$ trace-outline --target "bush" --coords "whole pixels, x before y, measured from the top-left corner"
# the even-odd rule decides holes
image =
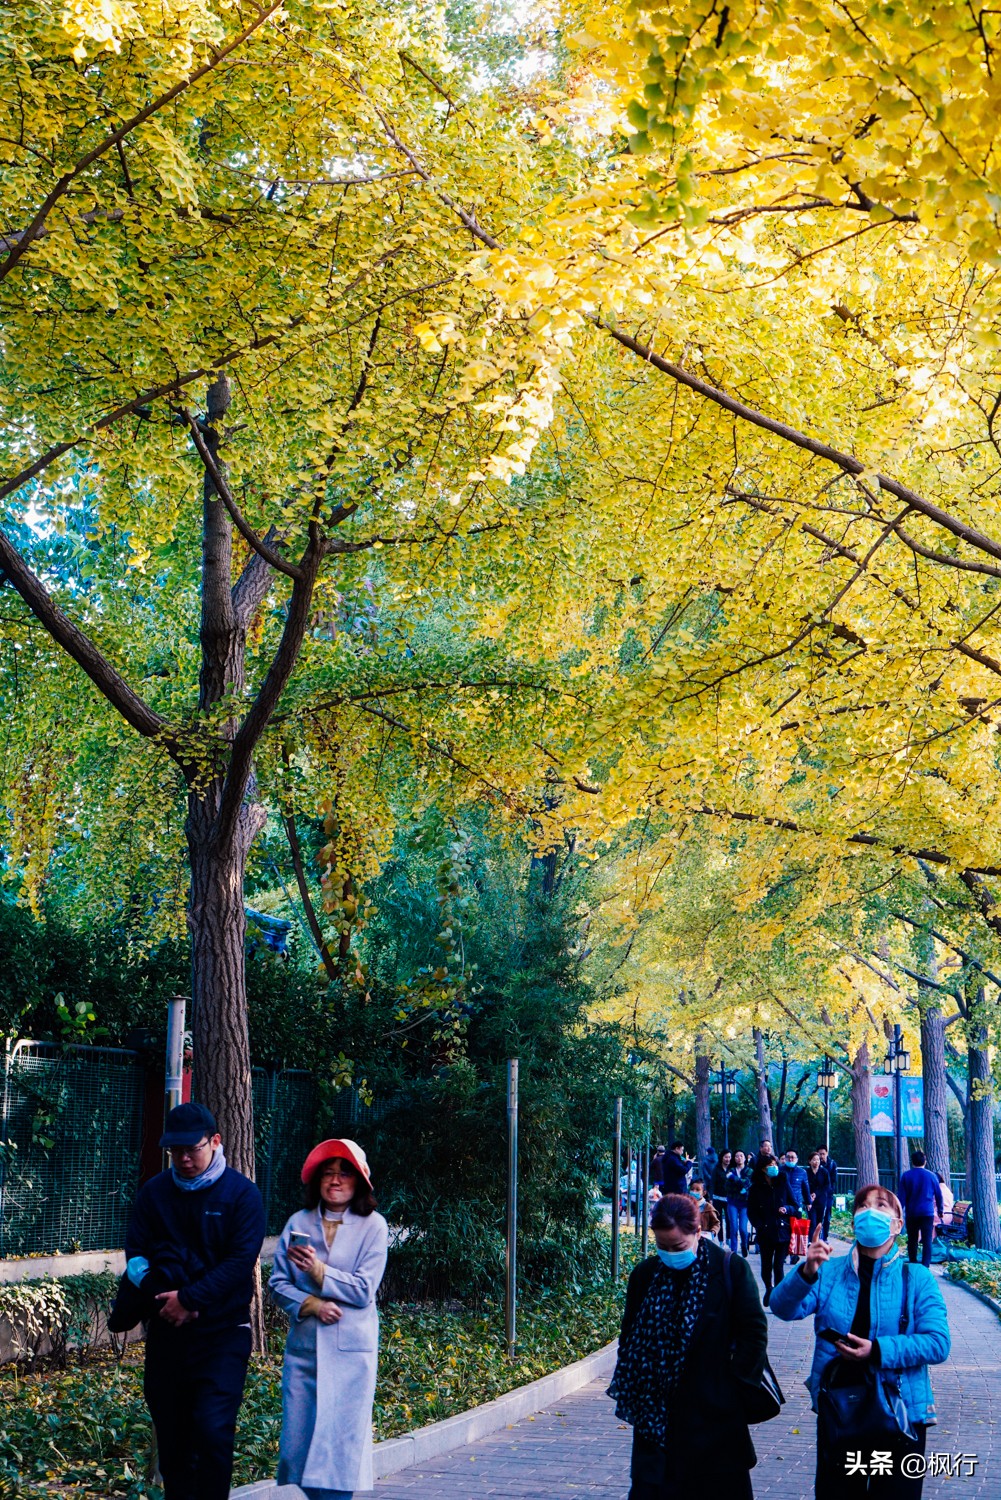
[[[0,1322],[6,1325],[12,1340],[14,1362],[33,1368],[43,1356],[62,1366],[66,1365],[69,1350],[74,1350],[84,1359],[93,1354],[104,1331],[104,1316],[113,1301],[119,1279],[112,1272],[80,1274],[57,1279],[48,1277],[0,1285]],[[120,1352],[123,1345],[113,1343],[115,1348]]]
[[[571,1290],[544,1292],[525,1297],[519,1305],[517,1358],[507,1359],[503,1306],[490,1302],[475,1310],[393,1306],[383,1310],[374,1424],[378,1440],[460,1413],[593,1352],[617,1336],[627,1271],[637,1252],[631,1236],[622,1237],[623,1274],[616,1286],[604,1278]],[[24,1376],[10,1370],[0,1376],[4,1420],[0,1440],[0,1495],[6,1500],[52,1500],[58,1495],[116,1496],[136,1500],[155,1494],[146,1477],[152,1458],[151,1429],[142,1397],[141,1351],[130,1347],[121,1363],[104,1353],[66,1371]],[[281,1357],[285,1328],[284,1314],[269,1312],[269,1354],[252,1362],[238,1427],[235,1484],[251,1482],[275,1473],[281,1418]]]

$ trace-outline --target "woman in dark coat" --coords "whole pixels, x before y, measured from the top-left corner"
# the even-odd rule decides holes
[[[754,1500],[749,1471],[757,1461],[740,1402],[739,1379],[758,1383],[767,1355],[767,1325],[749,1267],[739,1256],[729,1256],[730,1295],[724,1270],[728,1253],[700,1235],[698,1209],[691,1197],[671,1194],[657,1204],[650,1221],[658,1252],[635,1267],[628,1283],[616,1368],[608,1392],[616,1402],[616,1416],[634,1427],[629,1500],[691,1500],[692,1476],[688,1464],[678,1463],[681,1452],[698,1454],[698,1481],[731,1500]]]
[[[748,1196],[748,1215],[756,1231],[761,1260],[761,1276],[765,1288],[764,1305],[768,1306],[773,1285],[777,1285],[782,1279],[791,1236],[790,1217],[801,1211],[784,1172],[780,1174],[776,1157],[761,1150],[758,1155]]]
[[[707,1185],[711,1193],[713,1206],[719,1218],[721,1226],[721,1241],[725,1238],[727,1191],[726,1177],[731,1164],[732,1156],[728,1148],[721,1155],[714,1170],[712,1182]]]
[[[811,1199],[810,1222],[810,1236],[818,1224],[823,1225],[827,1211],[829,1198],[831,1194],[831,1182],[829,1173],[822,1163],[818,1152],[813,1152],[809,1160],[807,1174],[807,1184]]]

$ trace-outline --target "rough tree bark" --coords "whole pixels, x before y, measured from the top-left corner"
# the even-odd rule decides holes
[[[871,1126],[871,1075],[868,1043],[863,1040],[850,1066],[852,1123],[856,1171],[856,1183],[859,1187],[879,1182],[875,1141]]]
[[[696,1161],[699,1169],[711,1144],[710,1081],[711,1061],[708,1055],[703,1052],[697,1052],[695,1058],[695,1084],[694,1088],[696,1141],[695,1146]]]
[[[753,1034],[756,1056],[756,1072],[759,1118],[759,1142],[766,1139],[774,1142],[770,1100],[767,1085],[767,1068],[763,1032],[759,1027],[753,1027]]]
[[[969,997],[969,1022],[968,1060],[971,1099],[969,1141],[971,1194],[976,1243],[979,1248],[994,1252],[1001,1252],[1001,1223],[999,1219],[996,1186],[994,1136],[994,1093],[989,1054],[984,989],[979,987]]]
[[[942,1175],[949,1181],[950,1167],[947,1116],[948,1087],[946,1080],[945,1047],[945,1020],[935,992],[919,985],[918,996],[921,1020],[921,1041],[925,1123],[924,1147],[929,1169]]]

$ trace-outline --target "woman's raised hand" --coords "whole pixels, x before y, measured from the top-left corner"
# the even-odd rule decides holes
[[[832,1252],[829,1244],[821,1239],[822,1225],[818,1223],[810,1239],[802,1269],[804,1274],[808,1280],[815,1280],[819,1273],[821,1265],[829,1258]]]

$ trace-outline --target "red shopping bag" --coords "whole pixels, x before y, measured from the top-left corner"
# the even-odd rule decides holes
[[[807,1252],[809,1233],[809,1220],[804,1218],[791,1218],[790,1223],[791,1234],[790,1247],[790,1255],[804,1257]]]

